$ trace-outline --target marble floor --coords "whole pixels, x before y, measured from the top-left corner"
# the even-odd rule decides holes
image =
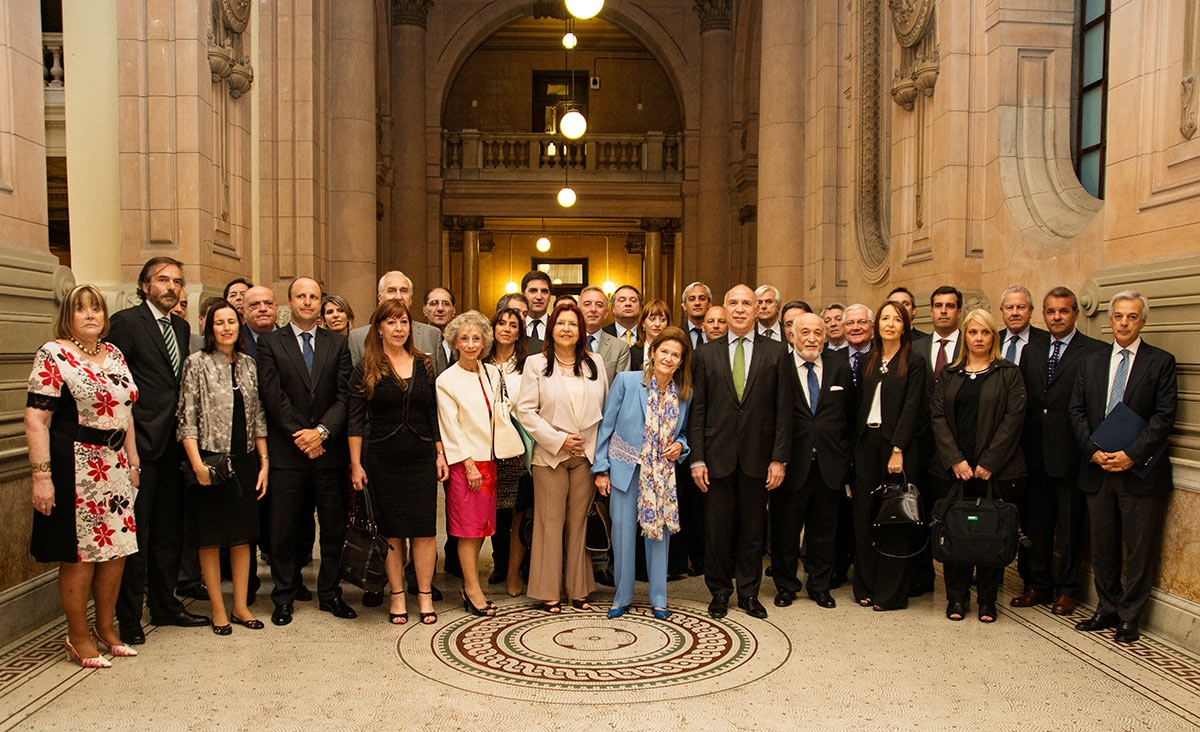
[[[1015,587],[1005,586],[998,623],[946,621],[942,592],[916,599],[905,612],[877,613],[854,605],[848,587],[835,591],[838,608],[826,610],[805,599],[784,610],[769,605],[774,590],[768,578],[762,591],[771,617],[757,621],[734,608],[726,619],[714,622],[706,613],[707,596],[701,577],[670,583],[672,617],[656,621],[642,605],[618,621],[568,608],[557,617],[533,608],[526,598],[506,598],[501,585],[491,586],[500,613],[489,619],[471,617],[449,599],[439,604],[439,624],[428,628],[413,621],[403,627],[388,626],[384,608],[361,608],[359,590],[348,587],[344,597],[361,611],[357,620],[337,620],[311,603],[299,603],[292,625],[217,637],[206,629],[149,628],[138,658],[115,658],[112,669],[84,670],[64,660],[65,622],[55,622],[0,650],[0,731],[104,729],[189,730],[549,730],[553,729],[874,730],[1191,730],[1200,728],[1200,658],[1151,635],[1130,646],[1117,646],[1109,633],[1080,634],[1072,626],[1088,614],[1083,607],[1072,617],[1054,617],[1047,608],[1015,610],[1006,605]],[[453,578],[438,576],[448,599],[459,594]],[[596,592],[597,608],[606,608],[612,591]],[[254,608],[266,621],[270,605],[264,598]],[[196,601],[190,610],[205,613],[209,604]]]

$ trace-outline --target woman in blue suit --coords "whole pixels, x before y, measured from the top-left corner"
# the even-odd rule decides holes
[[[691,346],[682,329],[668,326],[650,343],[650,364],[645,370],[620,373],[615,378],[606,401],[592,469],[598,491],[609,498],[615,570],[616,592],[608,618],[620,617],[631,605],[635,578],[635,543],[639,523],[644,535],[651,604],[655,618],[664,619],[669,615],[666,605],[667,560],[670,535],[680,530],[674,464],[687,456],[686,425],[691,396]]]

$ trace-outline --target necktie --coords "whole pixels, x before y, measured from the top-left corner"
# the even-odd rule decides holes
[[[158,319],[165,343],[174,374],[178,377],[180,374],[180,353],[178,343],[169,316],[165,316]]]
[[[593,352],[597,352],[597,339],[596,335],[588,335],[588,350]]]
[[[745,366],[744,337],[738,337],[734,355],[732,371],[734,385],[737,398],[740,402],[743,396],[745,384]]]
[[[531,322],[530,331],[530,337],[535,338],[539,338],[539,326],[541,325],[541,321],[536,319]]]
[[[1010,335],[1009,341],[1004,358],[1011,363],[1017,363],[1017,346],[1019,338],[1015,335]]]
[[[1112,381],[1112,389],[1108,401],[1105,414],[1106,415],[1114,409],[1116,405],[1122,401],[1126,385],[1129,370],[1128,359],[1130,353],[1129,349],[1122,349],[1119,353],[1121,358]]]
[[[939,377],[944,367],[947,365],[948,357],[945,349],[948,339],[942,338],[937,340],[939,345],[935,361],[935,378]]]
[[[860,352],[856,352],[851,355],[852,378],[856,386],[858,382],[859,364],[861,354]]]
[[[694,349],[703,343],[702,332],[700,328],[693,325],[691,328],[691,332]]]
[[[302,332],[301,337],[303,341],[302,354],[308,373],[311,377],[313,370],[313,364],[314,352],[312,342],[312,334],[307,332]]]
[[[763,331],[763,336],[769,340],[773,339],[774,333],[772,329],[768,329]]]
[[[820,386],[815,371],[815,364],[812,362],[807,362],[803,365],[807,368],[807,385],[809,397],[810,408],[813,414],[816,414],[818,403]]]
[[[632,346],[634,341],[633,336],[633,332],[630,330],[626,330],[624,334],[624,338],[627,346]]]
[[[1060,356],[1060,353],[1063,342],[1056,339],[1053,344],[1053,349],[1047,364],[1047,382],[1051,381]]]

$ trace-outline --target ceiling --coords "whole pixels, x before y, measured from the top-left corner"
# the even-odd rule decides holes
[[[566,21],[552,18],[542,18],[524,17],[502,28],[486,40],[479,48],[483,50],[564,50],[561,41],[566,28]],[[574,32],[579,40],[576,51],[591,53],[598,52],[636,54],[650,57],[649,52],[634,38],[618,26],[598,18],[586,20],[574,20]]]

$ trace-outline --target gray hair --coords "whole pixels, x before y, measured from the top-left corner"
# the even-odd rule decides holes
[[[1109,313],[1111,314],[1116,303],[1120,301],[1129,300],[1140,300],[1143,306],[1142,316],[1144,320],[1148,318],[1150,307],[1148,299],[1138,291],[1134,290],[1124,290],[1114,294],[1110,299],[1108,307]]]
[[[774,286],[768,284],[764,284],[755,289],[754,292],[756,299],[761,299],[764,294],[768,291],[772,291],[774,294],[774,298],[777,302],[779,299],[779,290]]]
[[[413,287],[411,279],[401,271],[395,270],[385,272],[378,281],[377,290],[377,294],[383,294],[385,287],[385,283],[388,278],[394,276],[398,276],[403,278],[407,281],[410,292],[412,291]]]
[[[489,320],[476,310],[470,310],[456,316],[446,326],[443,337],[446,342],[453,350],[457,350],[457,341],[461,331],[467,328],[474,327],[479,330],[483,339],[483,346],[479,356],[490,352],[493,341],[493,331]]]
[[[1015,285],[1004,290],[1001,295],[1001,303],[1008,294],[1019,293],[1024,295],[1031,308],[1033,304],[1033,299],[1030,290],[1023,286]]]
[[[845,314],[850,312],[851,310],[862,309],[867,313],[867,319],[873,323],[874,319],[874,311],[869,307],[861,303],[855,303],[846,307],[843,312],[845,318]]]
[[[683,302],[686,303],[686,298],[691,290],[697,287],[703,288],[710,302],[712,302],[712,291],[707,285],[700,281],[696,281],[687,285],[683,290],[682,294]]]
[[[828,311],[833,310],[840,310],[844,313],[847,308],[843,304],[834,302],[828,305],[822,310],[820,314],[823,318]]]

